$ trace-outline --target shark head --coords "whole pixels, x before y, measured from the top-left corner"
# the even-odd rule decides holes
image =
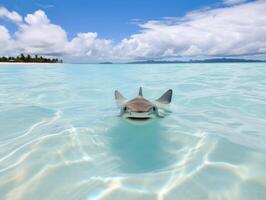
[[[156,118],[156,117],[160,117],[159,114],[158,109],[158,105],[163,104],[168,104],[171,102],[172,94],[172,90],[169,90],[166,92],[158,99],[154,102],[152,102],[143,97],[142,89],[140,86],[139,92],[137,97],[131,100],[127,101],[122,95],[119,91],[115,91],[115,98],[117,102],[120,107],[120,116],[127,119],[135,121],[143,121]]]

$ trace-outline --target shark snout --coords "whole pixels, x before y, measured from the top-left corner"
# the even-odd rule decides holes
[[[121,116],[122,116],[128,119],[135,120],[146,120],[154,118],[157,116],[157,108],[154,106],[149,106],[148,108],[142,109],[133,109],[129,106],[124,106],[121,111]]]
[[[133,107],[133,108],[128,106],[124,106],[123,109],[124,112],[132,113],[130,112],[139,113],[147,113],[154,112],[156,111],[156,107],[155,106],[151,106],[147,107],[137,108]]]

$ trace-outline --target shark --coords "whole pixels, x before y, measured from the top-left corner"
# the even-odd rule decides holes
[[[163,107],[166,105],[171,103],[173,91],[172,89],[167,90],[163,95],[154,101],[153,102],[143,97],[142,87],[140,87],[139,90],[137,97],[134,98],[128,101],[126,99],[118,90],[115,90],[115,99],[117,103],[120,108],[120,116],[127,119],[134,121],[144,121],[160,117],[162,117],[159,113],[159,108]]]

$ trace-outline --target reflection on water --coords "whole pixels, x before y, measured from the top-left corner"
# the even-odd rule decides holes
[[[174,156],[169,153],[166,150],[169,142],[166,137],[165,131],[165,127],[162,127],[158,120],[142,125],[136,125],[121,119],[117,125],[111,129],[109,133],[107,133],[111,135],[111,151],[120,159],[121,165],[121,170],[125,173],[139,173],[150,172],[156,170],[161,169],[165,167],[174,160]]]

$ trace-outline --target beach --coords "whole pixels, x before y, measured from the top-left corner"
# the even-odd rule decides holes
[[[52,64],[50,63],[41,63],[33,62],[29,63],[23,62],[0,62],[0,65],[28,65],[32,64],[36,65],[45,64]],[[54,64],[63,64],[61,63],[51,63]]]

